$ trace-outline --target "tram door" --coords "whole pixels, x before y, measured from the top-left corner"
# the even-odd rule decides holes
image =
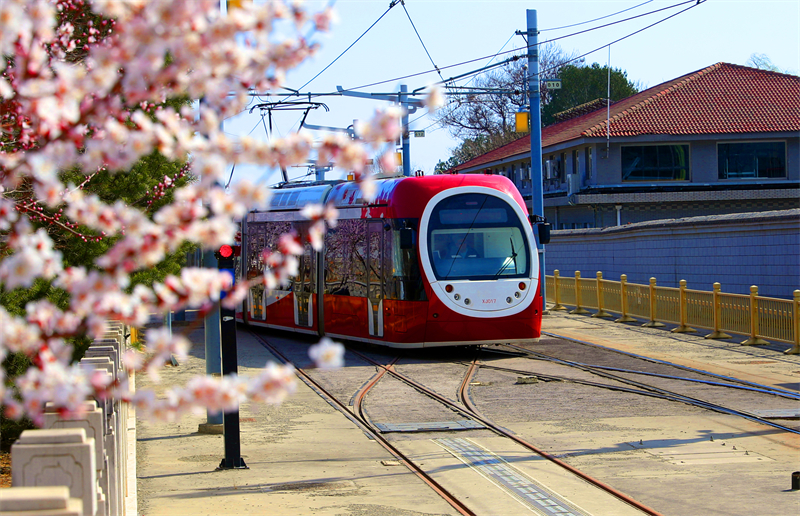
[[[312,295],[314,291],[316,273],[315,264],[315,254],[309,242],[304,244],[304,252],[300,257],[299,270],[297,276],[292,279],[292,289],[294,296],[294,313],[295,325],[302,327],[309,327],[313,326],[313,318]]]
[[[368,307],[368,322],[369,332],[371,336],[383,337],[384,331],[383,311],[384,289],[383,259],[384,239],[387,238],[387,233],[384,229],[383,221],[369,221],[367,225],[367,285]]]

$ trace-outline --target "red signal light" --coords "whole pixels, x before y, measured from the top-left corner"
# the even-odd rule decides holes
[[[235,255],[234,254],[234,250],[232,246],[228,245],[222,245],[219,249],[218,254],[223,258],[230,258]]]

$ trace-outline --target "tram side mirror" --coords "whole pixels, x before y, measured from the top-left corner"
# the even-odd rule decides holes
[[[550,243],[550,237],[551,225],[547,222],[546,218],[538,215],[529,215],[529,220],[531,224],[536,226],[537,230],[539,243],[543,245]]]
[[[413,229],[405,227],[399,230],[400,248],[405,250],[408,249],[413,249]]]
[[[547,222],[537,224],[539,241],[542,245],[548,244],[550,241],[551,224]]]

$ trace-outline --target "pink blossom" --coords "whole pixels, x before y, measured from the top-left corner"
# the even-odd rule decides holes
[[[278,243],[278,250],[283,254],[299,256],[303,253],[303,247],[297,235],[293,233],[288,233],[280,236]]]
[[[400,136],[402,129],[401,118],[403,111],[400,107],[394,106],[375,110],[375,115],[371,121],[365,122],[361,121],[356,126],[356,132],[364,141],[376,143],[387,141],[394,141]]]
[[[379,159],[379,165],[381,170],[389,172],[393,172],[398,168],[398,163],[394,152],[390,151],[383,153]]]
[[[258,402],[264,402],[272,404],[277,404],[282,402],[286,396],[294,392],[297,384],[294,367],[291,365],[279,365],[269,361],[258,376],[250,380],[247,385],[247,393],[252,400]]]
[[[345,348],[341,344],[334,341],[327,337],[323,337],[319,343],[309,348],[309,356],[314,362],[317,367],[323,369],[332,369],[344,366],[344,354]]]
[[[308,231],[308,235],[309,241],[315,251],[320,251],[323,249],[324,241],[324,237],[326,230],[324,221],[320,220],[310,226]]]
[[[136,350],[131,349],[124,352],[122,358],[122,362],[126,370],[133,371],[140,370],[144,362],[144,355]]]
[[[246,399],[278,403],[294,386],[293,369],[269,364],[256,379],[200,379],[190,386],[171,388],[162,400],[147,391],[130,392],[124,378],[114,386],[103,376],[69,365],[72,349],[63,338],[82,334],[95,338],[103,335],[106,319],[144,327],[151,314],[183,306],[206,306],[219,300],[219,291],[231,289],[230,279],[216,271],[188,268],[158,284],[130,286],[130,274],[153,267],[188,240],[208,250],[235,239],[238,219],[250,209],[266,207],[271,191],[243,180],[226,193],[216,185],[232,161],[267,167],[286,167],[305,162],[316,146],[305,132],[269,142],[233,139],[219,130],[219,121],[246,109],[250,90],[276,89],[288,71],[313,55],[318,46],[309,44],[299,28],[313,24],[316,31],[329,29],[334,12],[308,13],[299,2],[248,3],[223,18],[217,0],[92,0],[92,10],[114,21],[113,30],[103,36],[94,26],[87,29],[86,59],[76,63],[66,56],[76,48],[76,28],[66,22],[59,25],[51,0],[1,0],[0,5],[0,50],[9,63],[0,82],[0,102],[14,102],[13,111],[25,114],[11,130],[17,140],[1,152],[0,226],[8,252],[0,258],[0,279],[4,290],[30,286],[38,279],[50,280],[69,295],[69,308],[63,312],[44,300],[27,305],[25,317],[12,316],[0,307],[0,359],[10,352],[25,352],[36,364],[1,393],[12,416],[28,415],[41,423],[45,403],[52,402],[64,415],[79,414],[88,395],[109,396],[132,404],[149,416],[172,420],[191,408],[230,410]],[[175,200],[153,213],[118,201],[110,204],[74,185],[62,186],[59,172],[73,167],[122,173],[155,149],[169,159],[190,162],[198,182],[176,189],[173,177],[165,177],[159,188],[173,190]],[[68,238],[114,238],[112,247],[96,261],[99,271],[76,266],[63,271],[62,256],[44,230],[34,231],[32,222],[49,218]],[[334,134],[317,146],[318,160],[354,172],[366,198],[374,196],[374,181],[365,173],[368,154],[363,144]],[[276,288],[298,273],[299,258],[307,246],[296,234],[286,234],[262,257],[264,286]],[[154,329],[146,337],[148,356],[126,353],[122,359],[129,370],[156,374],[170,355],[185,356],[189,341]],[[399,107],[377,112],[373,120],[364,123],[363,140],[374,149],[400,135]],[[326,227],[335,227],[337,214],[333,207],[309,208],[308,217],[315,222],[307,237],[319,249]],[[188,109],[161,107],[166,99],[185,95],[205,99],[196,116]],[[297,25],[295,33],[278,40],[272,27],[283,19]],[[240,284],[225,299],[228,305],[246,296],[247,284]],[[22,205],[17,194],[20,185],[31,185],[32,197]],[[323,345],[326,363],[335,362],[335,353]],[[239,45],[234,35],[247,32],[247,45]],[[89,234],[78,233],[76,226],[89,228]]]
[[[430,87],[426,91],[426,96],[422,103],[430,110],[434,111],[444,106],[445,102],[445,96],[440,86],[435,85]]]

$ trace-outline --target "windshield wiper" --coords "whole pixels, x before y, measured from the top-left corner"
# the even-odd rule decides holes
[[[513,238],[510,238],[511,251],[512,251],[511,255],[506,258],[502,266],[499,270],[495,275],[495,278],[499,277],[513,261],[515,268],[515,275],[517,271],[517,264],[516,262],[517,254],[515,250],[513,242]]]

